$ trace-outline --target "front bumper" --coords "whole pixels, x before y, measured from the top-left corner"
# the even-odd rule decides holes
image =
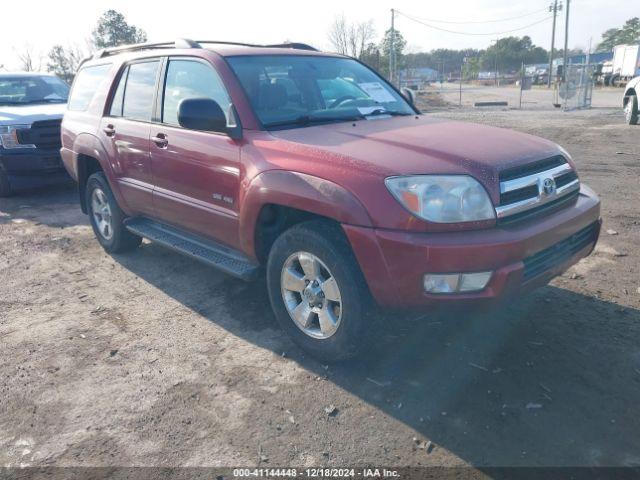
[[[0,146],[0,162],[9,179],[12,188],[23,188],[39,185],[57,183],[68,181],[71,179],[65,169],[58,149],[42,149],[38,148],[28,149],[5,149]]]
[[[489,302],[508,298],[545,284],[592,251],[598,238],[600,229],[600,202],[592,190],[583,185],[575,204],[552,214],[513,225],[477,231],[442,233],[421,233],[376,229],[343,225],[373,296],[381,306],[398,307],[412,307],[454,302],[459,303]],[[429,294],[424,292],[423,277],[425,273],[477,272],[494,271],[484,291],[460,294]]]

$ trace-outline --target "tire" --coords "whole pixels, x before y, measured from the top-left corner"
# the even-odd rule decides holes
[[[0,197],[8,197],[12,195],[12,190],[4,167],[0,163]]]
[[[615,75],[611,77],[610,82],[610,86],[614,87],[619,87],[618,80],[619,82],[619,76],[617,75]]]
[[[310,221],[295,226],[281,234],[275,242],[269,254],[266,276],[271,305],[281,328],[304,350],[322,362],[329,363],[342,361],[355,356],[366,346],[374,328],[372,316],[373,302],[358,264],[340,227],[327,221]],[[289,312],[297,303],[302,314],[297,318],[307,318],[309,325],[306,329]],[[314,258],[319,261],[319,275],[307,275],[312,268]],[[313,278],[320,279],[318,286],[308,280]],[[321,328],[329,324],[327,319],[334,320],[330,328]],[[292,269],[296,275],[289,275]],[[304,262],[307,268],[301,268]],[[326,321],[321,324],[321,318]]]
[[[639,119],[638,100],[637,96],[632,94],[627,97],[627,102],[624,109],[625,113],[625,118],[626,122],[630,125],[637,125]]]
[[[119,253],[132,250],[139,246],[142,239],[130,233],[125,227],[123,223],[126,217],[118,205],[106,178],[102,171],[91,175],[88,180],[86,190],[86,203],[91,225],[98,241],[107,253]]]

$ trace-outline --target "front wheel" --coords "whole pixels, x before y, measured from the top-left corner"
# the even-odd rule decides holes
[[[87,182],[86,195],[86,203],[92,227],[98,241],[108,253],[119,253],[134,249],[140,245],[141,238],[130,233],[125,227],[123,223],[125,215],[118,205],[105,176],[101,171],[90,176]]]
[[[355,356],[367,343],[373,329],[371,320],[372,300],[357,262],[343,233],[338,226],[325,221],[313,221],[300,224],[284,232],[275,242],[270,252],[267,267],[267,281],[271,304],[279,324],[302,349],[324,362],[336,362]]]
[[[630,125],[637,125],[639,118],[638,103],[638,99],[636,95],[629,95],[627,98],[627,102],[624,109],[626,122]]]

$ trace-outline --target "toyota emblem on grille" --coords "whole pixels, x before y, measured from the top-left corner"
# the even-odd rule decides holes
[[[545,178],[543,182],[542,187],[544,194],[548,196],[553,194],[556,190],[556,186],[555,182],[553,178]]]

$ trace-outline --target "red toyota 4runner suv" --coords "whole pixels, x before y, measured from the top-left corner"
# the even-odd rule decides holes
[[[143,236],[243,279],[253,279],[264,268],[273,310],[282,328],[303,348],[325,361],[344,359],[358,352],[371,334],[371,307],[423,307],[441,303],[482,302],[511,297],[547,282],[593,250],[601,228],[599,198],[579,180],[570,155],[554,143],[524,133],[424,116],[414,107],[409,92],[401,93],[375,72],[353,58],[319,52],[304,44],[254,45],[179,40],[174,43],[146,44],[101,51],[80,66],[62,125],[62,156],[67,169],[78,182],[82,210],[88,214],[97,238],[106,251],[115,253],[137,248]]]

